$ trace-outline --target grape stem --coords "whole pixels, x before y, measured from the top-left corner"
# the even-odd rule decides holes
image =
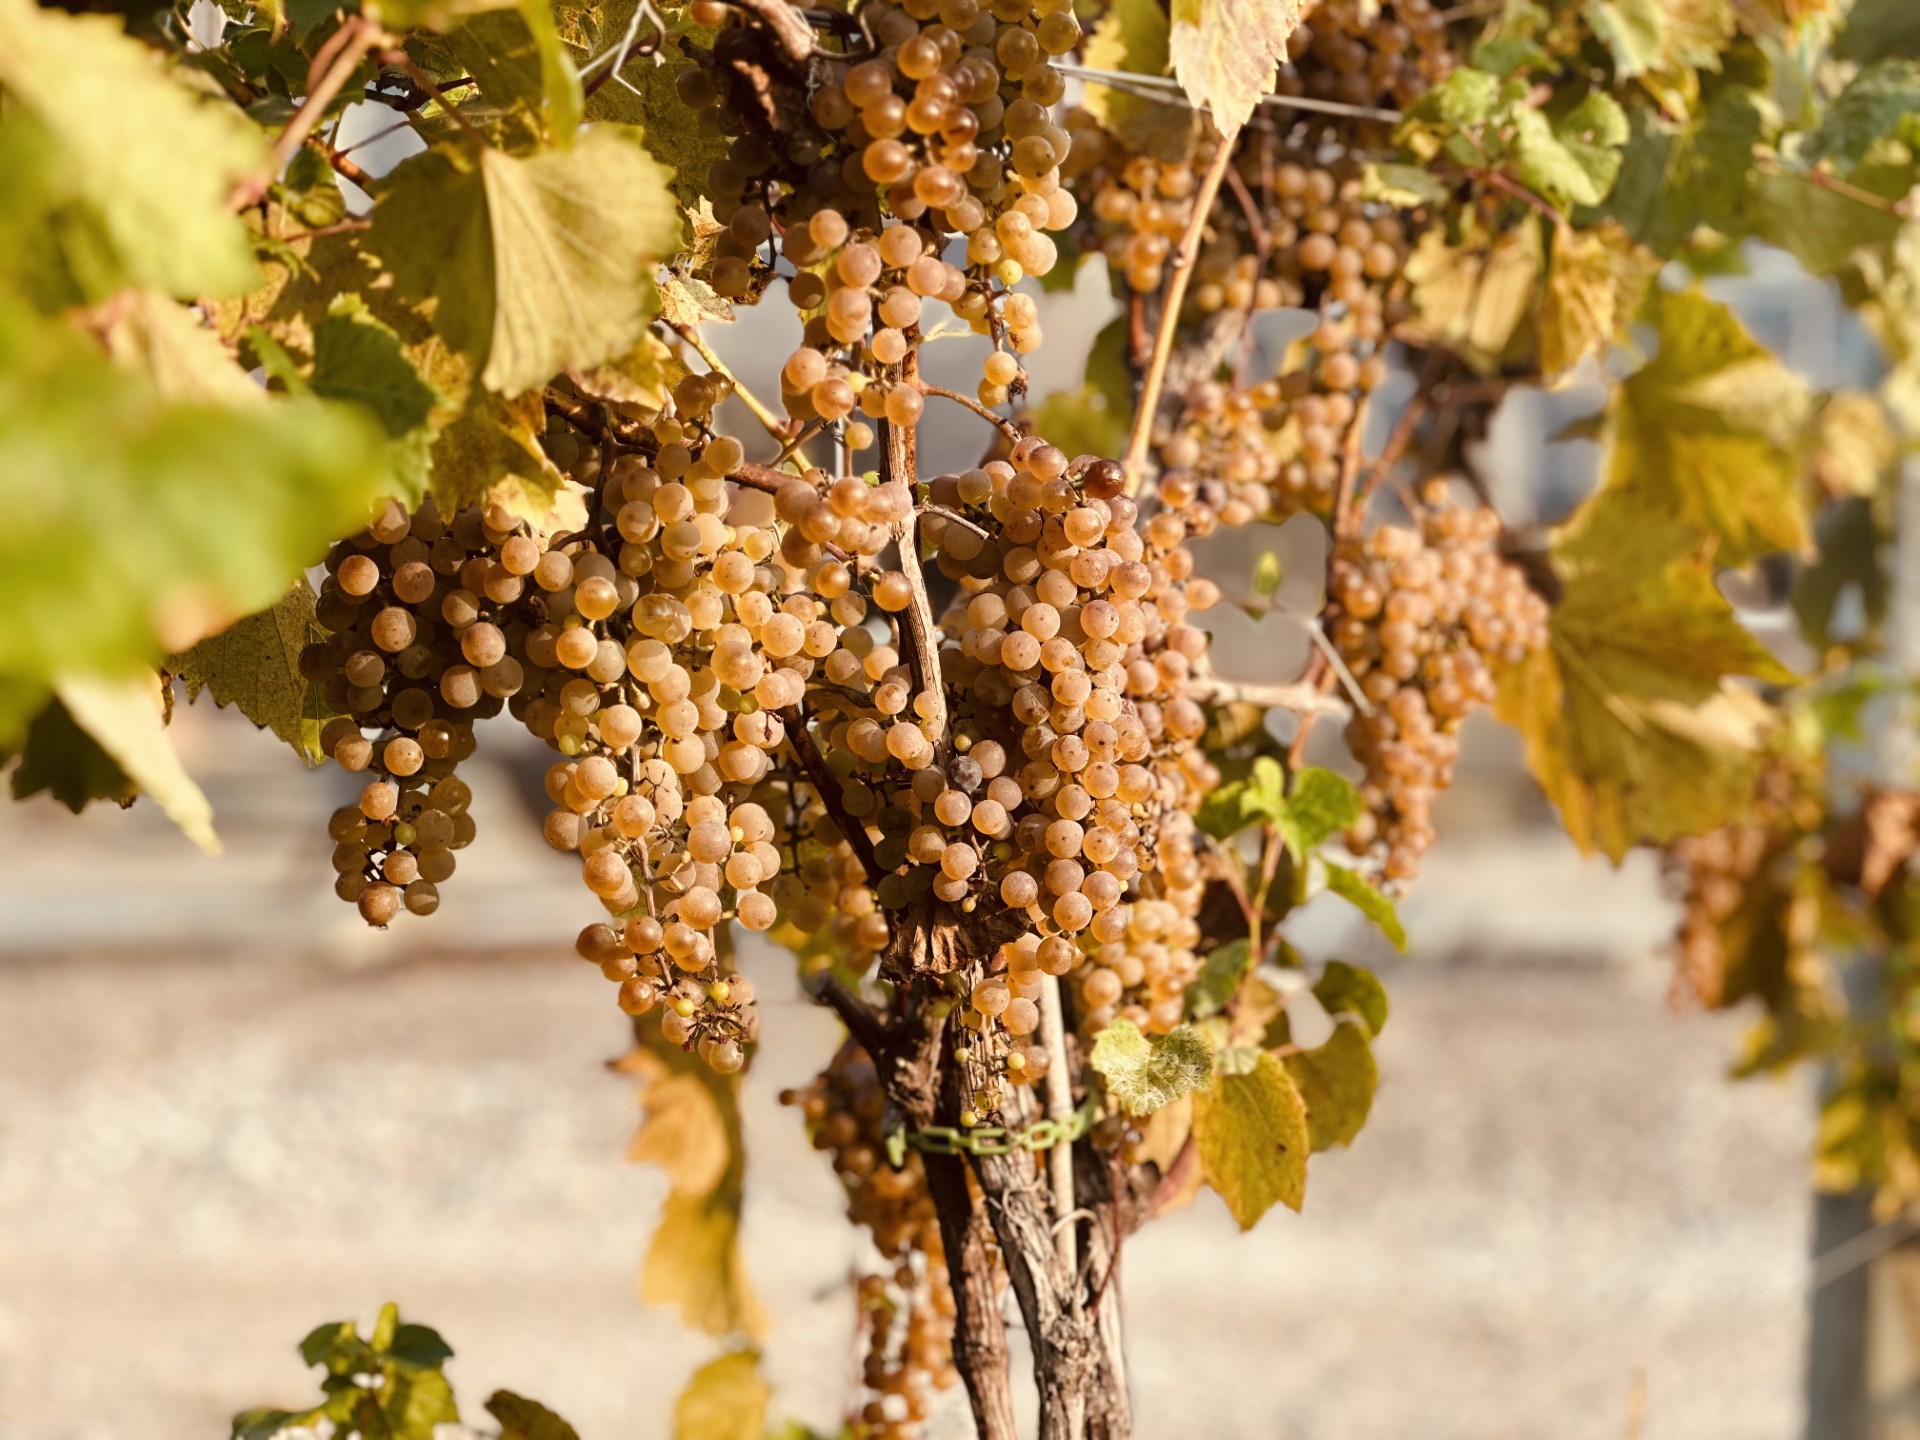
[[[817,48],[812,26],[801,10],[783,0],[730,0],[733,4],[760,20],[771,33],[783,52],[794,62],[804,65],[815,53]]]
[[[1344,714],[1347,707],[1340,701],[1327,694],[1319,685],[1306,680],[1285,683],[1236,681],[1214,677],[1193,677],[1188,682],[1189,693],[1195,698],[1217,704],[1240,703],[1254,704],[1267,709],[1285,709],[1302,715],[1321,714]]]
[[[668,327],[695,351],[712,371],[725,379],[736,394],[773,438],[784,445],[792,436],[791,428],[778,417],[743,384],[694,327],[680,322],[668,320]]]
[[[921,726],[934,747],[934,762],[943,764],[948,744],[948,710],[939,655],[940,637],[935,623],[918,544],[918,512],[912,512],[892,526],[901,572],[909,585],[910,600],[899,619],[900,636],[919,694],[927,698]],[[901,484],[911,496],[917,484],[916,430],[881,420],[882,482]],[[918,386],[919,332],[917,326],[908,330],[908,349],[901,363],[902,382]]]
[[[1023,436],[1017,427],[1010,421],[994,412],[976,400],[962,393],[921,380],[917,387],[922,393],[947,399],[969,410],[998,429],[1010,442],[1017,443]]]
[[[360,15],[349,18],[317,51],[309,71],[306,96],[273,143],[268,167],[237,182],[229,200],[232,207],[240,210],[258,202],[292,155],[303,144],[369,51],[388,39],[376,24]]]
[[[1183,303],[1208,217],[1235,151],[1230,138],[1222,137],[1194,198],[1192,213],[1177,248],[1150,357],[1140,393],[1125,458],[1127,493],[1136,494],[1144,475],[1153,426],[1168,363],[1174,344]]]
[[[829,816],[853,849],[871,883],[876,884],[888,872],[880,865],[871,839],[862,823],[847,812],[840,784],[824,760],[807,726],[805,712],[796,705],[778,711],[786,727],[787,738]]]

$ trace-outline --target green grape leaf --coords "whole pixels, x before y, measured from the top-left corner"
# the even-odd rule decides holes
[[[723,1355],[698,1368],[674,1403],[674,1440],[763,1440],[770,1387],[758,1372],[758,1352],[746,1347]]]
[[[1868,631],[1856,638],[1870,643],[1874,629],[1885,619],[1891,591],[1882,553],[1882,537],[1869,500],[1860,496],[1847,496],[1824,508],[1817,525],[1818,558],[1795,573],[1788,599],[1803,637],[1823,648],[1839,638],[1833,626],[1843,595],[1857,593]]]
[[[1630,135],[1622,151],[1622,169],[1603,207],[1606,214],[1618,220],[1630,235],[1663,256],[1674,256],[1703,225],[1731,239],[1744,234],[1752,219],[1748,198],[1753,151],[1762,134],[1763,122],[1759,99],[1751,91],[1733,86],[1720,86],[1696,115],[1684,123],[1669,122],[1645,105],[1629,111]]]
[[[1635,842],[1657,843],[1736,821],[1749,810],[1764,737],[1774,721],[1769,706],[1726,681],[1737,674],[1788,684],[1794,677],[1742,628],[1714,582],[1713,543],[1633,492],[1610,486],[1590,498],[1556,537],[1551,558],[1563,588],[1551,616],[1548,645],[1502,677],[1498,713],[1523,736],[1530,768],[1582,850],[1598,849],[1617,861]]]
[[[1091,82],[1086,87],[1084,104],[1091,115],[1128,150],[1143,152],[1170,164],[1190,159],[1199,132],[1197,112],[1175,97],[1160,99],[1128,89]],[[1158,77],[1167,75],[1170,65],[1170,20],[1167,10],[1155,0],[1118,0],[1099,17],[1085,45],[1084,64],[1089,68]]]
[[[1920,11],[1907,0],[1856,0],[1835,43],[1834,52],[1840,60],[1869,61],[1890,55],[1920,57]]]
[[[425,424],[443,398],[421,375],[406,354],[398,334],[370,311],[360,294],[342,294],[334,300],[327,314],[313,329],[313,371],[307,382],[315,395],[360,404],[373,413],[390,437],[398,438]]]
[[[209,855],[218,855],[222,848],[213,828],[211,806],[197,784],[189,777],[167,735],[159,678],[151,671],[120,678],[75,675],[56,678],[55,691],[72,720],[90,735],[140,791],[150,797],[196,846]]]
[[[317,637],[314,593],[303,575],[273,607],[246,617],[166,662],[166,670],[184,682],[190,701],[206,690],[219,706],[234,705],[258,726],[268,729],[291,746],[311,768],[323,762],[318,733],[330,715],[320,687],[307,682],[298,670],[301,648]]]
[[[1384,987],[1373,972],[1341,961],[1329,961],[1311,989],[1329,1014],[1335,1017],[1350,1015],[1363,1022],[1369,1034],[1376,1036],[1384,1029],[1389,1013],[1388,997]]]
[[[1220,1012],[1232,998],[1253,968],[1254,957],[1248,939],[1241,937],[1211,951],[1204,960],[1196,977],[1187,987],[1185,994],[1186,1012],[1191,1019],[1204,1020]]]
[[[595,126],[566,151],[547,151],[522,159],[488,148],[474,162],[458,151],[430,150],[395,169],[375,210],[369,245],[392,267],[398,285],[409,294],[438,299],[435,324],[451,345],[472,357],[486,388],[501,394],[518,395],[570,367],[591,367],[631,349],[657,310],[653,266],[678,244],[681,225],[662,170],[625,131]]]
[[[1559,69],[1552,55],[1533,39],[1518,35],[1505,35],[1483,40],[1475,44],[1469,58],[1472,67],[1503,78],[1534,69]]]
[[[383,23],[395,29],[428,29],[445,32],[452,29],[467,17],[492,10],[512,8],[517,0],[380,0],[379,5],[366,7]]]
[[[1405,953],[1407,938],[1393,902],[1355,870],[1323,861],[1326,889],[1351,903],[1398,951]]]
[[[1313,1050],[1295,1052],[1282,1057],[1282,1063],[1299,1092],[1306,1109],[1312,1150],[1316,1152],[1352,1143],[1366,1123],[1378,1082],[1378,1069],[1366,1031],[1361,1023],[1338,1022],[1328,1040]]]
[[[1822,184],[1797,171],[1768,170],[1755,174],[1752,190],[1753,229],[1757,237],[1790,252],[1813,276],[1830,276],[1856,262],[1861,252],[1889,247],[1900,232],[1901,217],[1890,209]]]
[[[37,148],[75,215],[61,233],[84,250],[90,299],[100,300],[128,284],[180,297],[238,292],[254,282],[256,272],[247,233],[230,200],[237,183],[266,174],[270,160],[262,133],[235,106],[197,94],[171,78],[158,52],[125,34],[118,16],[65,14],[22,0],[0,0],[0,86],[10,100],[5,139]]]
[[[1422,166],[1400,163],[1370,162],[1364,168],[1362,180],[1362,198],[1381,202],[1394,208],[1409,209],[1424,205],[1439,207],[1447,204],[1451,193],[1447,185]]]
[[[28,724],[10,784],[15,800],[44,792],[76,814],[94,800],[109,800],[126,807],[132,803],[139,793],[138,787],[107,752],[81,727],[57,697],[48,700]]]
[[[1210,108],[1217,128],[1229,139],[1250,119],[1260,100],[1275,89],[1278,66],[1287,60],[1287,42],[1301,21],[1302,0],[1172,0],[1168,50],[1172,68],[1195,108]]]
[[[1583,146],[1579,153],[1565,144],[1545,115],[1536,109],[1522,108],[1513,112],[1512,163],[1514,177],[1560,209],[1568,210],[1578,205],[1597,205],[1603,200],[1619,167],[1618,152],[1599,145]]]
[[[661,64],[644,57],[628,61],[613,82],[603,84],[586,100],[585,117],[590,122],[608,121],[637,128],[650,155],[672,172],[672,191],[688,212],[696,211],[712,189],[709,179],[710,168],[729,153],[726,139],[717,128],[702,122],[703,113],[681,102],[675,88],[681,76],[695,66],[676,43],[684,36],[703,37],[710,43],[713,32],[693,26],[684,8],[666,8],[667,36],[658,48]],[[635,0],[612,0],[593,13],[593,28],[582,46],[583,56],[614,48],[623,39],[636,10]],[[651,34],[651,20],[642,16],[636,38],[643,44]]]
[[[582,122],[585,104],[582,81],[560,36],[550,0],[519,0],[519,11],[535,42],[539,57],[544,114],[549,137],[562,148],[570,147]]]
[[[540,1403],[503,1389],[494,1391],[483,1406],[502,1427],[500,1440],[580,1440],[578,1433],[568,1422]]]
[[[1262,553],[1255,565],[1251,582],[1253,594],[1263,599],[1270,598],[1278,588],[1284,577],[1282,562],[1277,552],[1269,550]]]
[[[1294,772],[1283,816],[1275,816],[1275,824],[1296,864],[1304,864],[1308,853],[1332,836],[1351,827],[1358,820],[1364,808],[1355,787],[1346,778],[1324,768],[1308,766]]]
[[[1649,250],[1631,240],[1617,224],[1608,220],[1591,229],[1576,229],[1563,223],[1556,229],[1536,326],[1540,373],[1549,379],[1562,378],[1587,356],[1603,356],[1641,306],[1660,263]]]
[[[1746,332],[1731,310],[1697,291],[1652,294],[1641,315],[1657,335],[1658,352],[1617,389],[1609,432],[1608,486],[1637,494],[1697,530],[1719,538],[1719,562],[1736,565],[1766,552],[1804,549],[1810,537],[1802,437],[1813,410],[1807,386]]]
[[[151,379],[115,363],[68,326],[38,320],[0,303],[0,483],[0,505],[12,522],[0,532],[0,673],[31,678],[80,673],[125,673],[191,644],[233,618],[271,606],[330,540],[361,525],[386,484],[377,427],[347,408],[298,397],[242,406],[178,403],[162,398]]]
[[[1291,1077],[1273,1056],[1257,1051],[1249,1065],[1216,1071],[1210,1088],[1194,1094],[1193,1136],[1205,1180],[1223,1197],[1242,1231],[1251,1229],[1277,1201],[1298,1212],[1304,1203],[1307,1162],[1312,1144],[1304,1102]]]
[[[1809,138],[1801,158],[1808,163],[1831,159],[1845,174],[1856,166],[1879,141],[1889,136],[1920,109],[1920,61],[1902,58],[1881,58],[1864,66],[1827,108],[1819,128]]]
[[[1587,0],[1583,12],[1595,33],[1612,57],[1615,74],[1622,80],[1631,79],[1658,67],[1664,47],[1665,35],[1664,16],[1658,0]]]
[[[1212,1056],[1206,1041],[1191,1027],[1182,1025],[1163,1035],[1146,1035],[1130,1020],[1117,1019],[1096,1036],[1087,1063],[1104,1077],[1109,1095],[1133,1116],[1149,1115],[1174,1101],[1206,1086],[1212,1073]]]

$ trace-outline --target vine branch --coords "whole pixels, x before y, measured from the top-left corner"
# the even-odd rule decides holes
[[[1222,182],[1233,160],[1234,148],[1231,138],[1223,137],[1194,197],[1193,210],[1176,251],[1152,351],[1145,374],[1124,459],[1128,494],[1136,493],[1142,479],[1168,361],[1173,349],[1180,315],[1202,234]]]

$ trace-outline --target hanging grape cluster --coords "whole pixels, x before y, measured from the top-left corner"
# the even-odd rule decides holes
[[[1517,664],[1546,642],[1547,607],[1518,567],[1504,560],[1496,547],[1502,524],[1491,508],[1455,504],[1448,481],[1434,479],[1423,488],[1417,522],[1411,526],[1381,525],[1362,539],[1343,539],[1335,546],[1330,596],[1338,611],[1328,633],[1371,708],[1353,718],[1348,728],[1349,747],[1367,771],[1360,792],[1368,811],[1346,839],[1354,853],[1378,856],[1383,877],[1396,883],[1411,880],[1433,838],[1432,801],[1452,781],[1460,725],[1472,711],[1493,701],[1499,669]]]

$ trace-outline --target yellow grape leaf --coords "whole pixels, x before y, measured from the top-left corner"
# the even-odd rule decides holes
[[[770,1385],[758,1374],[758,1352],[743,1348],[721,1356],[696,1370],[674,1405],[674,1440],[763,1440]]]
[[[1298,1212],[1304,1203],[1307,1162],[1311,1146],[1306,1108],[1292,1079],[1274,1056],[1259,1050],[1243,1068],[1228,1069],[1225,1054],[1210,1089],[1195,1094],[1193,1133],[1205,1180],[1223,1197],[1242,1230],[1251,1229],[1276,1201]]]
[[[683,359],[650,329],[626,355],[587,370],[573,372],[577,386],[590,395],[624,406],[654,413],[663,408],[674,386],[690,372]]]
[[[431,493],[443,513],[450,514],[487,496],[530,521],[538,520],[550,509],[565,480],[538,442],[545,425],[544,405],[537,390],[508,400],[481,390],[471,396],[469,407],[454,417],[433,439],[431,450]]]
[[[629,1150],[629,1159],[659,1162],[673,1183],[643,1263],[638,1289],[643,1302],[676,1308],[686,1324],[712,1334],[739,1332],[755,1337],[764,1331],[766,1318],[747,1281],[738,1244],[746,1158],[738,1106],[739,1075],[721,1076],[659,1035],[657,1022],[636,1026],[642,1042],[618,1067],[641,1078],[644,1118]]]
[[[1190,158],[1198,132],[1196,112],[1175,95],[1162,99],[1129,89],[1089,82],[1085,92],[1085,108],[1129,150],[1141,152],[1167,162],[1178,163]],[[1169,66],[1170,21],[1166,10],[1155,0],[1117,0],[1100,17],[1086,43],[1083,61],[1088,68],[1157,77],[1165,76]]]
[[[1897,442],[1886,408],[1874,395],[1857,392],[1839,392],[1827,397],[1816,419],[1809,462],[1811,472],[1827,497],[1870,496],[1875,494],[1897,454]]]
[[[456,151],[432,149],[395,169],[376,208],[368,245],[386,261],[403,292],[436,298],[435,326],[458,348],[475,358],[483,385],[498,394],[519,395],[565,369],[596,365],[631,348],[658,310],[653,267],[678,246],[682,225],[662,167],[649,157],[632,133],[604,125],[586,131],[570,149],[542,151],[522,159],[489,147],[475,161]]]
[[[299,653],[314,635],[316,596],[303,575],[272,608],[245,617],[168,661],[165,668],[185,683],[191,701],[205,689],[219,706],[233,705],[257,725],[266,728],[295,749],[309,766],[318,766],[325,758],[319,743],[320,727],[330,716],[318,687],[309,683],[299,671]]]
[[[1591,497],[1555,540],[1552,559],[1563,590],[1552,611],[1549,644],[1503,676],[1498,711],[1524,738],[1530,770],[1559,809],[1567,831],[1583,850],[1598,849],[1617,861],[1636,842],[1658,843],[1736,820],[1749,808],[1756,769],[1774,712],[1756,696],[1727,683],[1736,674],[1786,684],[1794,678],[1740,624],[1714,582],[1713,542],[1628,493],[1609,488]]]
[[[1229,141],[1250,118],[1261,99],[1274,91],[1278,66],[1287,60],[1287,44],[1302,19],[1302,0],[1172,0],[1168,48],[1173,71],[1196,108],[1210,108],[1216,126]]]
[[[1493,373],[1534,303],[1543,261],[1540,222],[1532,215],[1494,239],[1470,237],[1460,245],[1450,244],[1441,226],[1428,230],[1407,260],[1405,272],[1412,291],[1415,314],[1408,326],[1415,334],[1454,350],[1481,373]]]
[[[221,338],[188,307],[153,291],[136,291],[123,298],[120,312],[105,336],[110,355],[151,375],[159,394],[168,400],[199,401],[225,405],[263,405],[267,392],[239,366]]]
[[[669,323],[693,328],[708,322],[732,322],[735,316],[732,302],[718,295],[706,281],[669,272],[659,282],[661,313]]]
[[[1809,499],[1804,482],[1803,434],[1812,409],[1807,385],[1750,337],[1728,308],[1696,291],[1652,295],[1641,317],[1653,327],[1660,347],[1652,359],[1619,386],[1611,419],[1607,486],[1641,495],[1650,507],[1667,511],[1687,525],[1719,537],[1719,563],[1735,566],[1763,553],[1804,549],[1810,542]]]
[[[55,691],[73,719],[175,823],[189,839],[210,856],[222,852],[213,828],[211,807],[202,791],[186,772],[167,736],[158,674],[152,671],[117,679],[93,675],[72,675],[56,678]]]
[[[1559,380],[1589,354],[1603,356],[1611,342],[1638,310],[1660,263],[1652,251],[1632,240],[1616,222],[1607,221],[1591,230],[1577,230],[1562,222],[1556,230],[1538,317],[1538,348],[1541,373],[1550,380]]]

